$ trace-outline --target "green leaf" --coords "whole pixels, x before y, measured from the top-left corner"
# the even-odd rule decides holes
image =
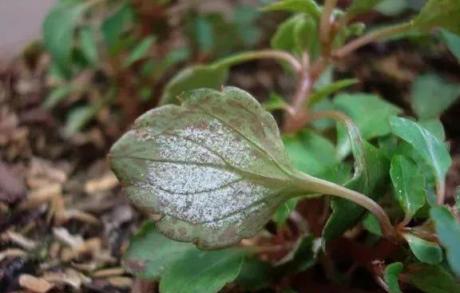
[[[313,131],[303,130],[294,135],[287,135],[282,138],[287,152],[291,161],[297,169],[314,176],[319,176],[324,173],[330,168],[339,163],[335,155],[336,151],[334,145],[327,139],[318,134],[314,133]]]
[[[426,119],[417,121],[419,125],[426,129],[434,135],[438,140],[443,141],[444,141],[446,137],[444,127],[442,123],[439,118],[434,118],[430,119]]]
[[[180,262],[173,263],[164,273],[160,282],[160,292],[165,293],[187,293],[191,292],[210,293],[219,292],[226,284],[231,282],[237,278],[241,269],[243,258],[243,252],[236,250],[222,250],[218,251],[190,251],[183,256]]]
[[[425,180],[422,172],[420,172],[417,165],[409,159],[401,155],[397,155],[392,158],[391,163],[390,174],[394,189],[394,194],[405,213],[411,217],[425,204],[426,193],[424,188],[425,186]]]
[[[460,1],[456,0],[428,0],[425,5],[417,16],[414,20],[414,26],[421,30],[428,31],[435,27],[442,27],[456,34],[460,34],[460,18],[458,17],[460,14]]]
[[[287,11],[296,13],[299,12],[305,13],[310,16],[314,18],[319,19],[321,13],[321,9],[314,0],[281,0],[268,5],[263,9],[266,11]]]
[[[140,277],[154,280],[159,279],[163,272],[169,268],[174,263],[178,261],[182,261],[184,254],[190,251],[198,251],[194,245],[170,240],[157,231],[153,222],[147,222],[136,234],[131,240],[129,247],[124,256],[123,264],[130,272]]]
[[[440,266],[425,265],[421,265],[414,269],[409,275],[409,279],[410,283],[423,292],[428,293],[447,293],[460,292],[460,287],[454,278],[445,270]]]
[[[444,80],[436,74],[427,74],[419,76],[413,83],[411,91],[411,100],[412,108],[419,118],[424,119],[428,119],[437,118],[455,102],[460,95],[460,84],[455,84]]]
[[[397,107],[385,101],[376,95],[360,93],[353,94],[343,94],[339,95],[334,98],[334,103],[338,109],[346,113],[358,127],[364,139],[368,140],[377,137],[386,135],[391,132],[390,126],[388,122],[388,118],[401,113],[401,110]]]
[[[452,33],[444,29],[443,28],[440,32],[441,34],[441,38],[447,46],[448,48],[457,59],[460,63],[460,37],[458,34]]]
[[[98,51],[95,33],[91,27],[85,27],[80,30],[79,35],[80,44],[80,48],[84,56],[89,63],[93,65],[97,65],[99,59],[98,56]]]
[[[396,16],[407,10],[409,6],[408,1],[394,0],[384,0],[382,1],[376,5],[375,9],[381,13],[388,16]]]
[[[117,142],[111,150],[112,168],[126,187],[127,194],[135,204],[164,215],[157,223],[157,228],[171,238],[178,240],[196,242],[198,246],[211,248],[226,246],[256,234],[268,222],[276,208],[294,191],[290,176],[292,168],[283,146],[275,120],[253,97],[241,90],[229,87],[220,92],[209,89],[196,90],[183,95],[184,102],[181,106],[169,105],[149,111],[136,120],[134,127]]]
[[[136,62],[144,58],[148,53],[150,49],[154,43],[157,37],[153,36],[148,36],[141,41],[131,52],[125,61],[123,65],[126,67],[130,66]]]
[[[134,14],[131,6],[128,2],[119,7],[116,11],[105,19],[101,26],[101,29],[104,39],[108,46],[109,50],[111,54],[115,53],[117,45],[119,44],[123,33],[125,33],[132,22],[134,17]]]
[[[53,89],[46,98],[43,104],[43,106],[47,109],[51,109],[53,108],[66,98],[74,89],[72,85],[66,83]]]
[[[419,261],[429,264],[433,265],[438,264],[442,261],[443,255],[440,246],[436,243],[425,240],[411,234],[406,233],[402,235],[408,243],[411,250]]]
[[[370,213],[368,213],[364,218],[362,222],[364,228],[373,234],[378,236],[382,236],[382,232],[381,229],[380,224],[375,216]]]
[[[274,277],[272,267],[268,262],[261,261],[254,257],[248,258],[244,260],[241,270],[235,282],[246,289],[253,291],[266,287]]]
[[[336,81],[319,88],[320,89],[316,89],[314,93],[310,96],[309,101],[310,105],[312,105],[318,102],[324,98],[329,96],[334,93],[345,88],[355,84],[359,82],[359,80],[355,79],[344,79],[342,80]]]
[[[355,172],[353,178],[344,186],[359,191],[370,196],[374,199],[378,197],[378,193],[374,192],[384,181],[388,170],[387,161],[383,154],[377,149],[363,140],[359,134],[359,130],[353,124],[347,124],[347,132],[351,142],[352,150],[355,161]],[[333,211],[326,224],[323,230],[323,236],[325,240],[331,240],[343,234],[348,229],[357,224],[365,213],[364,209],[351,202],[341,199],[332,199],[331,206]]]
[[[298,14],[289,18],[279,25],[278,28],[272,38],[271,43],[272,48],[280,50],[290,51],[297,54],[300,54],[306,50],[310,53],[311,58],[315,59],[319,52],[319,42],[317,30],[317,22],[314,20],[302,14]]]
[[[215,66],[196,65],[194,66],[188,67],[176,74],[166,85],[160,103],[162,105],[171,103],[176,104],[178,103],[177,96],[185,91],[192,90],[198,88],[204,88],[220,89],[224,84],[228,75],[228,67],[224,66]]]
[[[436,206],[431,208],[430,214],[433,221],[434,222],[437,235],[441,243],[446,249],[446,254],[448,262],[450,266],[457,276],[460,276],[460,225],[450,211],[445,207],[440,206]]]
[[[289,108],[289,105],[282,97],[275,93],[271,93],[268,99],[264,103],[263,101],[263,105],[266,110],[271,112],[271,111],[287,109],[288,106]]]
[[[298,198],[293,198],[288,200],[278,208],[275,212],[273,216],[273,220],[277,225],[281,225],[285,224],[290,215],[293,210],[295,210],[297,204],[299,200]]]
[[[70,62],[72,50],[74,45],[73,38],[75,30],[79,24],[81,18],[88,6],[85,2],[75,1],[70,0],[68,1],[61,1],[53,7],[47,16],[43,24],[43,36],[44,44],[51,54],[57,64],[61,67],[66,68]]]
[[[402,272],[403,268],[403,264],[400,262],[396,262],[386,266],[384,273],[384,280],[388,287],[388,292],[391,293],[402,293],[402,292],[399,286],[399,274]]]
[[[438,182],[444,181],[444,178],[451,164],[451,159],[445,145],[440,141],[431,133],[414,122],[404,118],[396,117],[390,118],[390,123],[393,133],[411,145],[416,153],[420,155],[425,162],[431,167]]]
[[[377,5],[378,3],[382,1],[383,0],[353,0],[352,4],[350,5],[346,11],[347,14],[353,16],[364,13],[365,12],[371,9]]]
[[[65,129],[64,131],[66,136],[70,136],[76,133],[82,129],[96,114],[98,109],[96,109],[95,105],[87,105],[74,108],[70,111],[67,117],[65,125]]]

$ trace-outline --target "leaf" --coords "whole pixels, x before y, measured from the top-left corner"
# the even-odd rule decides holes
[[[443,181],[446,174],[451,164],[451,158],[444,144],[428,131],[420,126],[416,123],[404,118],[396,117],[390,117],[390,123],[393,133],[411,145],[416,153],[420,155],[423,160],[431,167],[438,182]]]
[[[388,164],[383,154],[373,146],[362,140],[358,130],[355,125],[347,122],[346,127],[355,161],[355,173],[353,177],[345,186],[352,189],[362,192],[375,199],[378,194],[374,192],[384,181],[388,168]],[[342,235],[345,231],[358,223],[361,218],[365,213],[364,209],[351,202],[341,199],[331,199],[331,206],[333,211],[326,224],[323,230],[323,236],[325,240],[330,240]]]
[[[411,92],[411,104],[414,111],[420,119],[428,119],[437,118],[455,102],[460,95],[460,85],[448,82],[444,80],[436,74],[425,74],[416,78],[412,85]]]
[[[438,140],[443,141],[444,141],[446,137],[444,127],[442,123],[439,118],[431,118],[433,119],[429,119],[419,120],[417,123],[421,126],[426,129],[435,136]]]
[[[80,44],[80,48],[83,54],[88,62],[93,65],[97,65],[98,61],[98,48],[97,48],[95,32],[93,31],[91,27],[85,27],[80,30],[79,35]]]
[[[431,208],[430,214],[433,221],[434,222],[437,235],[441,243],[446,249],[446,254],[448,262],[450,266],[457,276],[460,276],[460,225],[450,211],[445,207],[440,206],[436,206]]]
[[[268,99],[262,104],[266,110],[271,112],[272,111],[286,109],[290,106],[289,105],[282,97],[275,93],[271,93]]]
[[[440,266],[425,265],[421,265],[408,275],[410,283],[423,292],[428,293],[443,293],[460,292],[460,286],[456,282],[454,278],[445,270]]]
[[[301,14],[297,14],[289,18],[279,25],[271,40],[271,44],[272,48],[280,50],[290,51],[299,55],[307,49],[313,59],[318,53],[318,46],[317,26],[315,21]]]
[[[238,250],[222,250],[218,251],[190,251],[183,256],[181,261],[172,264],[165,272],[160,282],[160,293],[187,293],[191,292],[210,293],[219,292],[226,284],[231,282],[237,278],[241,269],[243,258],[243,252]]]
[[[413,235],[408,233],[404,233],[403,236],[408,243],[411,250],[419,261],[429,264],[433,265],[438,264],[442,261],[443,255],[440,246],[436,243],[425,240]]]
[[[205,88],[220,89],[224,84],[228,75],[228,68],[225,66],[214,66],[196,65],[194,66],[188,67],[178,73],[169,81],[165,87],[163,95],[161,98],[160,103],[162,105],[171,103],[175,104],[179,103],[176,99],[177,96],[185,91],[200,88]]]
[[[384,0],[382,1],[376,5],[375,9],[379,12],[387,16],[396,16],[407,10],[409,6],[408,1],[394,0]]]
[[[154,222],[147,222],[131,239],[129,247],[124,256],[123,264],[132,273],[143,278],[153,279],[151,280],[159,279],[163,272],[169,268],[169,266],[182,258],[184,254],[190,251],[198,251],[192,244],[173,241],[165,237],[156,230]]]
[[[393,184],[395,196],[405,213],[411,217],[414,216],[417,211],[424,206],[425,202],[426,194],[424,187],[425,179],[422,172],[419,171],[416,164],[402,155],[396,155],[391,159],[390,176]]]
[[[54,88],[46,98],[43,104],[43,106],[47,109],[52,109],[68,96],[74,89],[72,85],[66,83],[58,87]]]
[[[110,53],[114,54],[117,48],[116,48],[119,43],[123,33],[125,32],[133,20],[134,17],[131,5],[128,3],[124,3],[111,15],[106,18],[101,25],[101,29],[104,39],[107,44]]]
[[[346,11],[347,14],[353,16],[364,13],[365,12],[371,9],[377,5],[378,3],[382,1],[383,0],[353,0],[352,4],[350,5]]]
[[[326,97],[338,91],[355,84],[359,82],[357,79],[345,79],[337,81],[336,81],[326,85],[318,89],[316,89],[314,93],[310,96],[309,101],[310,105],[312,105],[316,103]]]
[[[334,103],[338,109],[346,113],[358,127],[363,138],[368,140],[377,137],[386,135],[391,132],[390,126],[388,122],[388,118],[401,113],[401,110],[397,107],[385,101],[376,95],[360,93],[356,93],[352,94],[343,94],[339,95],[334,98]]]
[[[236,281],[239,285],[247,289],[252,291],[264,288],[267,286],[274,277],[272,267],[268,262],[261,261],[254,257],[247,257],[243,262],[242,267]]]
[[[71,53],[74,45],[73,40],[74,32],[77,27],[82,16],[88,6],[86,3],[82,2],[69,0],[70,1],[61,1],[53,7],[46,17],[43,23],[43,34],[44,44],[51,54],[58,65],[63,68],[67,67],[71,57]]]
[[[264,11],[287,11],[296,13],[299,12],[305,13],[310,16],[314,18],[319,19],[321,14],[321,10],[314,0],[281,0],[268,5],[264,7]]]
[[[460,63],[460,37],[458,34],[452,33],[444,29],[440,30],[441,38],[447,46],[448,48],[451,52],[457,59]]]
[[[384,280],[388,287],[388,292],[391,293],[402,293],[402,292],[399,286],[399,274],[402,272],[403,268],[403,264],[400,262],[396,262],[386,266],[384,273]]]
[[[460,1],[456,0],[428,0],[425,5],[417,16],[413,21],[415,26],[416,27],[421,30],[428,31],[435,27],[442,27],[456,34],[460,34],[460,18],[457,16],[460,15]]]
[[[283,225],[288,219],[292,211],[295,210],[297,204],[299,200],[300,199],[294,198],[288,200],[277,209],[273,216],[273,221],[278,225]]]
[[[132,130],[127,133],[112,147],[111,154],[113,170],[126,188],[127,194],[136,205],[164,215],[157,223],[157,228],[172,239],[196,242],[199,246],[212,248],[226,246],[256,234],[268,221],[278,206],[291,195],[294,187],[289,176],[292,168],[283,146],[275,120],[256,100],[247,93],[238,89],[229,87],[220,92],[209,89],[194,90],[181,97],[185,100],[181,106],[169,105],[149,111],[137,119]]]
[[[136,62],[144,58],[148,53],[148,52],[152,46],[156,39],[156,37],[154,36],[148,36],[141,41],[131,52],[123,64],[126,68],[130,66]]]
[[[370,213],[368,213],[364,218],[362,222],[364,228],[373,234],[378,236],[382,236],[382,233],[380,225],[378,220],[375,216]]]
[[[321,177],[320,175],[333,166],[339,163],[335,156],[335,146],[327,139],[318,134],[314,133],[313,131],[303,130],[294,135],[287,135],[283,137],[284,145],[291,161],[297,169],[308,174]]]
[[[76,133],[82,129],[94,116],[96,114],[97,110],[94,105],[86,105],[84,106],[76,107],[71,110],[68,115],[66,120],[65,127],[64,131],[66,136],[70,136]]]

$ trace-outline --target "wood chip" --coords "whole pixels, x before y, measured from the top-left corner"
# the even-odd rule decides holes
[[[33,292],[41,293],[45,293],[51,290],[54,286],[46,280],[42,278],[38,278],[31,275],[26,274],[22,274],[19,278],[19,283],[21,287],[29,290]]]
[[[8,257],[24,257],[27,255],[26,252],[20,249],[19,249],[12,248],[1,251],[0,252],[0,261]]]
[[[99,270],[93,273],[92,276],[98,278],[111,277],[116,276],[120,276],[124,274],[125,272],[125,270],[123,268],[119,267],[114,267],[116,268],[112,268]]]
[[[49,282],[57,284],[66,284],[72,287],[77,290],[81,289],[82,284],[86,284],[90,282],[92,280],[83,274],[75,270],[71,269],[67,269],[63,272],[47,272],[43,275],[43,279],[47,280]]]
[[[34,241],[29,239],[24,236],[13,231],[7,231],[2,235],[2,239],[11,241],[12,242],[16,244],[29,251],[34,249],[37,247],[37,243]]]
[[[58,196],[62,194],[62,188],[61,184],[55,183],[38,189],[31,192],[30,191],[26,200],[20,204],[19,209],[22,210],[28,209],[35,208],[42,204],[50,201],[53,197]]]
[[[127,277],[111,277],[107,279],[106,279],[111,285],[120,288],[128,288],[132,286],[133,285],[133,281],[131,278]]]
[[[107,191],[112,189],[118,185],[118,181],[115,176],[112,172],[109,172],[99,178],[90,180],[85,183],[85,187],[84,188],[85,192],[89,194],[93,194],[99,192]]]

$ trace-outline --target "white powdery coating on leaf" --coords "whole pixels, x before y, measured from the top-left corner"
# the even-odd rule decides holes
[[[147,182],[141,183],[138,187],[147,189],[154,196],[158,205],[157,210],[163,213],[193,224],[202,224],[206,226],[216,228],[229,222],[236,223],[266,204],[262,201],[270,194],[270,189],[244,179],[230,166],[244,169],[256,158],[253,154],[252,148],[246,140],[240,138],[238,134],[225,126],[216,118],[204,125],[190,125],[183,129],[171,130],[162,134],[152,136],[143,132],[143,138],[154,141],[159,160],[150,163],[147,173]]]
[[[248,166],[252,160],[256,159],[252,151],[253,147],[237,133],[225,126],[217,119],[213,119],[208,123],[207,127],[199,127],[192,125],[182,130],[178,130],[179,136],[198,143],[202,145],[223,157],[231,166],[243,168]]]

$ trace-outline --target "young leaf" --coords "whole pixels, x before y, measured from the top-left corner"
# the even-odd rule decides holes
[[[253,291],[261,289],[267,286],[274,278],[272,267],[268,262],[261,261],[254,257],[247,257],[243,262],[240,272],[235,282],[237,283],[246,289]]]
[[[403,264],[400,262],[396,262],[386,266],[384,273],[384,280],[388,287],[388,292],[391,293],[402,293],[402,292],[399,286],[399,274],[402,272],[403,268]]]
[[[428,293],[441,293],[460,292],[460,287],[454,278],[444,269],[441,266],[424,265],[420,266],[417,266],[415,270],[409,274],[409,279],[410,283],[423,292]]]
[[[124,256],[124,265],[130,272],[143,278],[155,280],[160,278],[163,272],[169,268],[169,266],[176,262],[181,260],[185,253],[192,251],[198,252],[197,248],[191,244],[173,241],[160,234],[155,228],[155,224],[151,222],[147,222],[132,238],[128,249]]]
[[[412,108],[419,118],[424,119],[428,119],[437,118],[455,102],[460,95],[460,85],[448,82],[444,80],[436,74],[427,74],[419,76],[413,83],[411,91],[411,100]]]
[[[187,293],[191,292],[210,293],[215,293],[220,291],[227,283],[231,282],[237,278],[241,269],[244,252],[237,250],[221,250],[219,251],[190,251],[183,256],[180,262],[173,263],[165,272],[162,277],[160,284],[160,292],[165,293]]]
[[[246,92],[235,88],[225,88],[223,92],[206,89],[192,91],[181,97],[185,100],[181,106],[170,105],[155,109],[138,118],[132,130],[125,134],[111,149],[112,167],[126,187],[128,194],[135,204],[163,214],[162,218],[157,224],[157,228],[171,238],[184,241],[192,241],[203,247],[219,247],[229,245],[243,238],[250,237],[260,230],[271,217],[273,212],[287,197],[292,190],[289,177],[292,168],[284,149],[277,126],[272,116],[262,108],[260,104]]]
[[[424,7],[422,9],[419,14],[414,20],[414,24],[418,29],[428,31],[435,27],[442,27],[456,34],[460,34],[460,18],[458,17],[460,14],[460,1],[456,0],[428,0]]]
[[[430,119],[427,119],[419,120],[418,123],[421,126],[426,129],[435,136],[438,140],[443,141],[447,138],[446,137],[444,127],[442,123],[439,118],[434,118]]]
[[[442,261],[443,255],[440,246],[436,243],[425,240],[411,234],[407,233],[403,234],[403,236],[408,243],[411,250],[419,261],[429,264],[438,264]]]
[[[321,10],[314,0],[283,0],[267,5],[263,10],[270,11],[287,11],[296,13],[299,12],[305,13],[310,16],[318,20],[321,14]]]
[[[451,158],[444,144],[428,131],[420,126],[416,123],[407,119],[398,117],[390,117],[390,123],[393,133],[411,145],[416,153],[418,153],[426,163],[432,167],[435,176],[438,182],[443,181],[448,169],[451,164]]]
[[[207,88],[218,89],[223,86],[227,78],[228,72],[228,68],[223,66],[214,66],[197,65],[188,67],[181,71],[171,79],[165,87],[163,94],[160,101],[161,106],[169,103],[176,104],[178,103],[177,96],[183,92],[186,91],[198,88]]]
[[[279,25],[271,40],[271,46],[275,49],[294,52],[292,53],[300,54],[306,50],[309,52],[312,59],[319,53],[319,49],[318,45],[319,43],[317,31],[317,23],[312,19],[302,14],[298,14],[289,18]]]
[[[460,276],[460,224],[446,207],[436,206],[431,208],[430,214],[433,221],[436,229],[437,235],[441,243],[446,249],[446,255],[450,266],[457,276]]]
[[[426,193],[424,187],[425,186],[423,173],[419,172],[417,165],[415,163],[401,155],[395,155],[391,161],[390,174],[394,189],[394,193],[404,212],[411,217],[425,204]]]
[[[85,2],[75,1],[71,0],[69,1],[60,1],[48,14],[43,24],[43,34],[44,44],[50,52],[57,64],[61,67],[66,67],[70,61],[73,44],[73,40],[74,32],[78,25],[80,19],[88,6]]]

